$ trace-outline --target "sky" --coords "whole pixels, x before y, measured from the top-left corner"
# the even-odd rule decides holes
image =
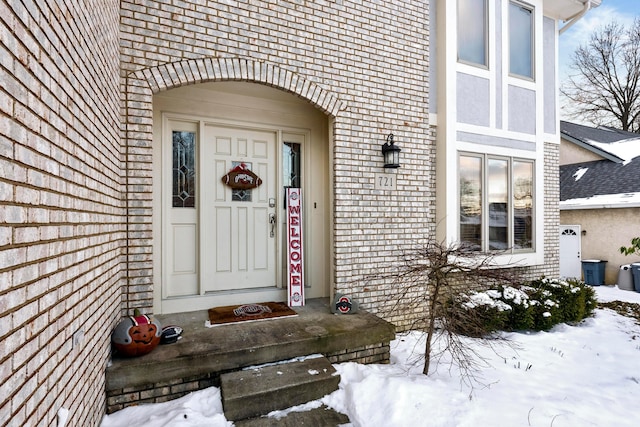
[[[343,427],[402,427],[419,425],[429,427],[475,427],[479,426],[566,427],[636,427],[640,416],[640,325],[631,318],[622,316],[608,309],[597,309],[593,316],[576,325],[561,324],[546,332],[503,333],[508,342],[492,349],[471,338],[464,342],[482,357],[473,383],[466,380],[457,367],[450,364],[446,353],[439,362],[432,360],[429,377],[422,374],[424,335],[418,332],[399,334],[391,344],[391,363],[387,365],[364,365],[351,362],[334,365],[341,377],[339,389],[317,401],[269,414],[270,418],[280,418],[290,411],[305,411],[324,404],[349,416],[351,423]],[[234,425],[224,417],[219,388],[211,387],[169,402],[130,407],[104,417],[101,427],[229,427]],[[611,286],[596,286],[597,299],[604,302],[618,300],[640,304],[640,293]]]
[[[636,17],[640,17],[640,0],[603,0],[600,6],[591,10],[564,33],[559,37],[559,55],[560,77],[562,79],[568,71],[568,65],[573,54],[580,45],[586,44],[593,31],[603,27],[611,22],[616,21],[628,28]]]

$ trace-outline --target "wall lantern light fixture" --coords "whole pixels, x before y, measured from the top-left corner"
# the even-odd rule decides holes
[[[384,159],[384,168],[400,168],[399,155],[401,148],[394,144],[394,134],[389,134],[386,139],[386,143],[382,144],[382,151]]]

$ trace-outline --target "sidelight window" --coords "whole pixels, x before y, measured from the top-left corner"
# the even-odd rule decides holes
[[[196,188],[195,183],[196,177],[195,152],[196,136],[194,132],[180,131],[173,131],[172,136],[172,207],[187,207],[191,208],[195,207]]]

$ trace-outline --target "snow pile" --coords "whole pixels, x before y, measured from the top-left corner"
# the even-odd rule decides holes
[[[178,399],[163,403],[142,405],[129,407],[110,415],[104,417],[100,427],[225,427],[230,427],[234,424],[227,421],[223,414],[220,392],[219,388],[213,387],[195,392]]]
[[[468,300],[461,305],[469,309],[473,309],[482,306],[486,306],[490,307],[495,308],[500,311],[506,311],[511,310],[511,306],[504,302],[500,300],[501,296],[502,296],[500,292],[496,290],[490,290],[483,292],[474,292],[468,296]]]
[[[537,304],[537,301],[530,301],[529,296],[525,291],[509,286],[501,287],[501,290],[491,289],[484,291],[474,291],[467,295],[462,295],[462,298],[468,299],[461,305],[469,309],[485,306],[495,308],[499,311],[507,311],[512,309],[512,305],[502,301],[502,299],[510,301],[514,305],[520,305],[524,307]]]
[[[512,343],[501,345],[494,350],[480,345],[479,339],[463,338],[464,342],[480,356],[481,366],[475,375],[475,381],[469,381],[452,362],[448,353],[432,364],[429,377],[422,375],[425,336],[418,332],[398,335],[391,345],[391,365],[364,365],[348,363],[334,365],[341,376],[340,389],[320,400],[291,409],[301,411],[325,404],[349,416],[353,426],[384,427],[422,425],[434,427],[473,426],[637,426],[640,414],[640,327],[633,319],[621,316],[608,309],[597,309],[594,316],[577,326],[559,325],[548,332],[502,334]],[[222,413],[220,394],[218,388],[209,388],[171,402],[127,408],[104,418],[102,427],[231,426]],[[600,302],[617,300],[640,303],[640,294],[611,287],[595,287]],[[287,411],[281,411],[271,416],[283,417]]]

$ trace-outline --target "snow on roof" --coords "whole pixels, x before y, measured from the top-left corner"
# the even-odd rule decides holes
[[[607,143],[590,140],[586,141],[590,144],[600,149],[623,159],[623,164],[628,164],[633,159],[640,156],[640,137],[635,139],[630,139]]]
[[[634,158],[640,156],[640,134],[634,132],[624,131],[611,127],[604,126],[592,127],[565,121],[560,122],[562,138],[589,150],[611,161],[618,162],[628,163]]]
[[[573,175],[574,179],[575,177],[575,181],[581,180],[580,179],[588,170],[588,168],[579,168]]]
[[[589,197],[572,199],[560,201],[560,210],[600,209],[601,208],[627,208],[640,207],[640,192],[634,193],[625,193],[615,194],[597,195]]]

